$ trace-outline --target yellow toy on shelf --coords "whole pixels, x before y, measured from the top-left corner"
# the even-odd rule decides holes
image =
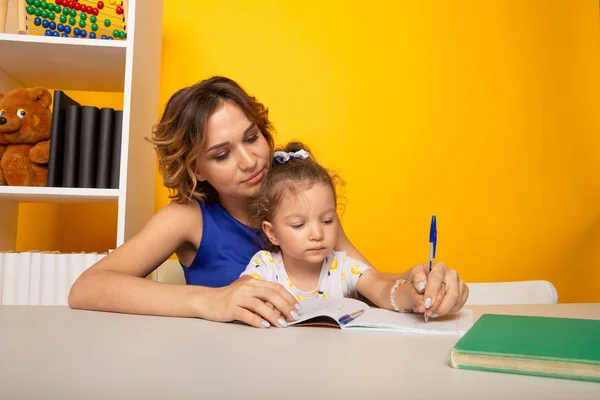
[[[23,9],[19,4],[19,10],[25,17],[24,23],[26,34],[30,35],[114,40],[124,40],[127,36],[126,21],[127,1],[115,0],[96,1],[78,0],[18,0],[23,2]]]

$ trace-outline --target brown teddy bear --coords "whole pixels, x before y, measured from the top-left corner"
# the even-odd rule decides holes
[[[43,88],[33,88],[31,89],[16,89],[10,92],[5,96],[0,93],[0,185],[21,186],[46,186],[47,182],[50,135],[52,116],[50,108],[52,101],[51,93]]]

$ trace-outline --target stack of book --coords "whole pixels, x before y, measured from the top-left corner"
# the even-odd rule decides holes
[[[123,111],[110,108],[100,108],[92,106],[82,105],[60,90],[54,90],[52,116],[47,187],[91,188],[118,189],[119,185],[119,178],[123,116]]]
[[[80,274],[104,257],[108,253],[70,253],[32,251],[28,252],[0,252],[0,304],[5,305],[67,305],[70,288]]]

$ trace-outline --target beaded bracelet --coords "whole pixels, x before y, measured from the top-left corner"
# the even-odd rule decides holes
[[[393,286],[390,290],[390,301],[391,305],[395,311],[405,313],[410,313],[414,312],[410,309],[399,308],[396,303],[395,300],[395,292],[397,288],[400,284],[408,283],[413,282],[409,279],[405,278],[401,278],[396,280],[395,284]]]

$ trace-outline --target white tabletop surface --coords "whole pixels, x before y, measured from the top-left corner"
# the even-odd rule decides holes
[[[448,365],[449,353],[457,337],[423,336],[385,332],[347,331],[323,328],[296,327],[261,330],[242,325],[216,323],[195,319],[157,317],[75,310],[52,306],[0,306],[0,399],[337,399],[515,399],[600,399],[600,383],[453,369]],[[485,312],[573,317],[600,319],[600,304],[559,304],[555,305],[473,307],[475,319]]]

